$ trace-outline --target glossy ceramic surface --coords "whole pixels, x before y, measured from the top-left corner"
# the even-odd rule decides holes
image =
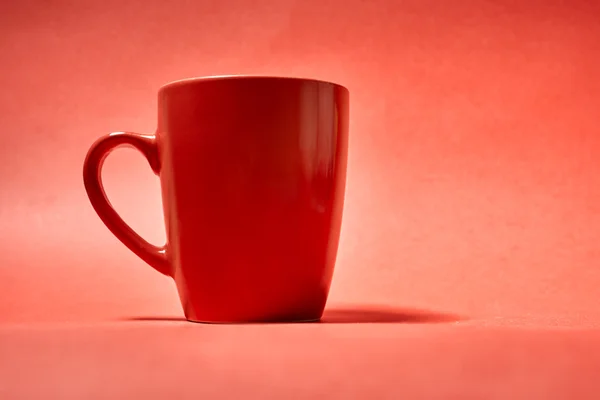
[[[156,135],[142,135],[125,132],[114,133],[98,139],[89,150],[84,165],[84,184],[93,207],[111,232],[131,250],[155,269],[175,280],[186,317],[190,321],[211,322],[305,321],[320,319],[326,302],[333,273],[341,224],[346,175],[349,113],[349,93],[344,87],[327,82],[294,78],[231,76],[223,77],[188,79],[167,84],[159,91],[159,115]],[[154,172],[160,176],[168,243],[161,247],[150,244],[134,232],[118,215],[107,200],[100,177],[103,160],[112,150],[121,145],[134,146],[147,158]]]

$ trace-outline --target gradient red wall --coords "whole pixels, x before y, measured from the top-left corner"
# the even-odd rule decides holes
[[[330,303],[373,303],[457,313],[469,316],[555,316],[600,317],[600,99],[600,5],[591,1],[436,1],[334,0],[70,1],[2,1],[0,12],[0,321],[37,321],[109,318],[146,315],[182,315],[174,284],[145,265],[112,236],[94,213],[83,190],[81,172],[84,155],[94,138],[112,131],[154,132],[156,121],[156,92],[161,84],[178,78],[220,74],[270,74],[320,78],[345,84],[351,91],[351,142],[346,207],[341,244]],[[108,159],[104,172],[106,188],[114,205],[137,231],[158,245],[165,239],[158,183],[142,156],[130,150],[119,150]]]

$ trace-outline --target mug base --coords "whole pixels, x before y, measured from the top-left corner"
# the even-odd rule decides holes
[[[186,316],[186,320],[189,322],[201,324],[228,325],[239,325],[262,324],[280,324],[313,323],[320,322],[321,318],[302,319],[276,320],[261,320],[239,321],[233,321],[203,320],[193,319]]]

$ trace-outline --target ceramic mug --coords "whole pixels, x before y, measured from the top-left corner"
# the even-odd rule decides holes
[[[337,84],[311,79],[253,76],[226,76],[186,79],[166,84],[158,92],[158,124],[155,136],[120,131],[101,137],[91,146],[84,163],[83,175],[85,187],[93,208],[110,231],[128,248],[157,271],[174,279],[186,318],[191,321],[216,323],[312,321],[321,319],[329,292],[338,246],[345,190],[349,116],[349,91]],[[145,156],[153,170],[160,178],[167,237],[166,245],[160,247],[149,243],[132,230],[113,209],[106,196],[100,176],[104,159],[113,149],[124,145],[133,146]]]

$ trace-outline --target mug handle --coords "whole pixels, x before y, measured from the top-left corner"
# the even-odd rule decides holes
[[[156,135],[143,135],[130,132],[115,132],[100,138],[93,143],[86,156],[83,168],[83,178],[86,191],[93,208],[106,226],[127,248],[159,272],[167,276],[172,276],[171,266],[167,256],[166,246],[160,247],[151,244],[136,233],[115,211],[107,197],[102,183],[101,174],[103,163],[107,156],[119,146],[130,146],[141,152],[147,159],[154,173],[158,175],[160,171],[160,163]]]

